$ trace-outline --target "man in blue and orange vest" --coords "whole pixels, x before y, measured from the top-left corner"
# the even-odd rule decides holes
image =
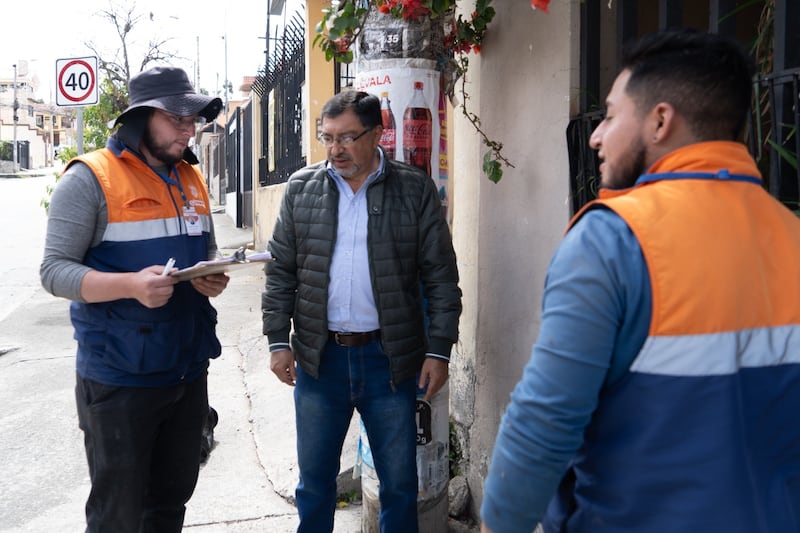
[[[71,160],[54,191],[50,204],[44,257],[41,267],[42,285],[52,294],[72,300],[70,311],[77,342],[77,374],[76,395],[79,424],[83,432],[92,488],[86,504],[87,532],[181,532],[186,504],[197,482],[201,452],[201,434],[208,414],[207,373],[210,358],[220,356],[221,348],[216,333],[216,311],[208,300],[227,288],[227,274],[210,275],[181,282],[169,275],[174,267],[183,268],[214,257],[217,251],[206,184],[196,165],[198,161],[188,146],[198,123],[216,118],[223,105],[220,99],[195,93],[184,70],[170,67],[155,67],[135,75],[129,82],[130,106],[109,125],[120,128],[109,138],[106,147]]]
[[[625,51],[621,71],[607,96],[607,115],[589,140],[601,159],[601,198],[576,214],[548,269],[540,331],[531,356],[502,421],[488,473],[482,507],[483,532],[531,532],[540,521],[545,532],[638,533],[674,532],[777,533],[800,530],[800,275],[800,219],[764,190],[757,166],[740,139],[747,120],[752,92],[752,67],[739,46],[713,34],[674,29],[646,36]]]

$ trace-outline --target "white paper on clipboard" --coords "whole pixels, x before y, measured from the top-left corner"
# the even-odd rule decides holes
[[[196,277],[228,272],[239,269],[256,265],[263,265],[274,260],[270,252],[263,252],[246,255],[241,249],[229,257],[213,260],[201,261],[192,266],[172,272],[170,276],[177,278],[180,282],[192,279]]]

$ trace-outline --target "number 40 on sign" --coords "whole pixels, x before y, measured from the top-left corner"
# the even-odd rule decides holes
[[[56,61],[56,104],[60,106],[68,106],[72,107],[92,105],[98,104],[97,57],[86,57],[60,59]]]

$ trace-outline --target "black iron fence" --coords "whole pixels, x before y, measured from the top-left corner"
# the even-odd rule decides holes
[[[243,107],[240,114],[241,140],[241,171],[240,175],[242,204],[241,215],[241,221],[244,226],[252,226],[254,221],[253,196],[253,164],[252,151],[253,139],[251,134],[252,130],[253,116],[251,104]]]
[[[17,151],[17,160],[19,168],[30,168],[30,141],[20,141],[16,141]],[[0,160],[9,161],[14,161],[13,150],[14,143],[11,141],[0,141]]]
[[[302,139],[302,86],[305,80],[304,36],[305,26],[302,16],[296,12],[294,16],[285,26],[282,37],[275,39],[275,49],[269,58],[266,66],[256,79],[252,87],[261,100],[262,118],[262,143],[258,172],[259,184],[263,186],[285,182],[292,173],[306,165],[306,158],[303,152]]]
[[[800,3],[795,0],[756,0],[745,2],[737,0],[616,0],[612,2],[594,0],[581,2],[580,51],[580,113],[571,120],[566,131],[570,168],[570,203],[573,213],[596,196],[599,183],[597,154],[589,148],[589,139],[592,131],[603,117],[603,110],[598,110],[614,79],[623,46],[630,40],[658,29],[682,26],[710,31],[736,39],[750,50],[760,70],[771,74],[759,76],[754,82],[755,92],[753,110],[747,133],[748,145],[760,168],[766,189],[793,210],[800,211],[800,175],[797,158],[800,153],[800,106],[798,102],[800,90],[800,33],[796,32],[800,21]]]
[[[770,193],[791,209],[800,214],[800,171],[798,167],[798,155],[800,151],[800,69],[789,70],[758,78],[755,84],[754,106],[748,133],[748,144],[753,155],[758,163],[764,179],[764,185]]]

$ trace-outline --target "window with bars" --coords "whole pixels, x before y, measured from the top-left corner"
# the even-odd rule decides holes
[[[603,100],[613,83],[623,43],[658,29],[680,26],[715,32],[735,38],[750,50],[760,70],[754,81],[755,94],[747,141],[764,177],[764,185],[771,194],[795,211],[800,210],[800,175],[796,158],[800,151],[800,109],[798,79],[800,75],[800,23],[800,3],[795,0],[765,0],[744,2],[740,0],[614,0],[610,8],[605,1],[586,1],[581,3],[581,84],[579,114],[571,118],[566,132],[570,169],[570,200],[573,213],[596,196],[599,183],[598,155],[588,146],[590,134],[603,117]]]

